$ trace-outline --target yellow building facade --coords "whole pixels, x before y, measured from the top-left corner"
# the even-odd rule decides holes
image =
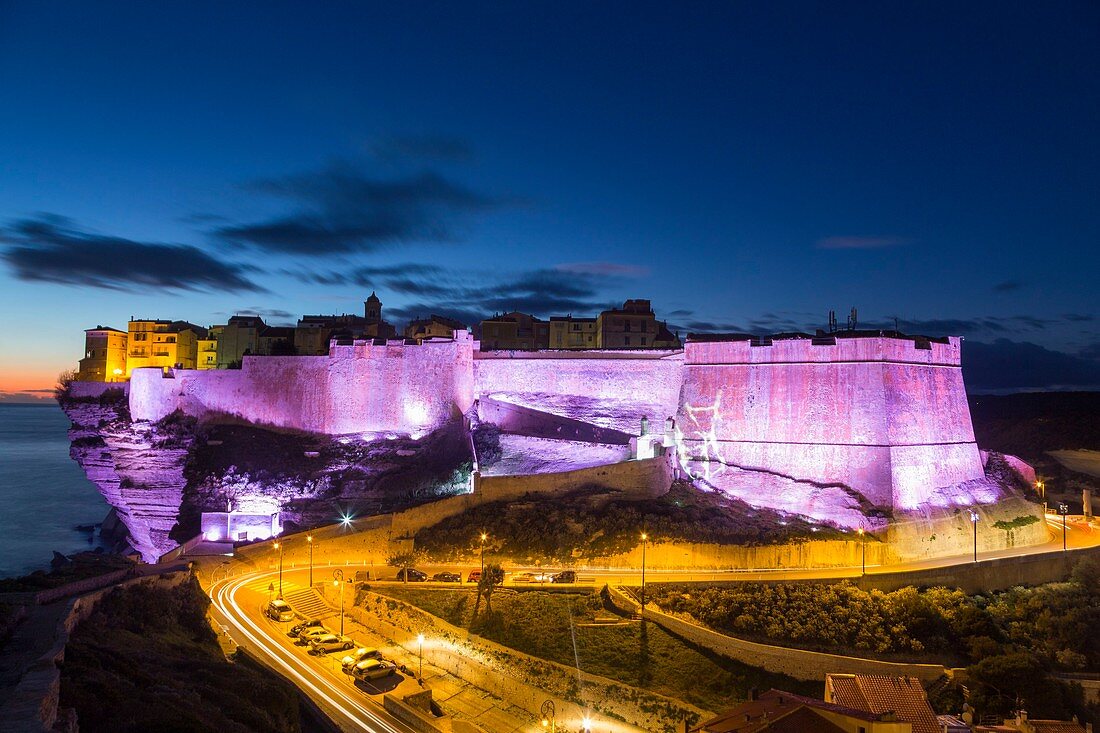
[[[110,327],[98,326],[92,329],[85,329],[85,355],[80,361],[76,380],[83,381],[112,382],[125,380],[128,375],[127,366],[127,333]]]
[[[153,320],[139,320],[135,319],[128,322],[126,377],[128,378],[134,369],[147,367],[195,369],[197,365],[198,343],[200,337],[206,337],[206,329],[181,321]]]

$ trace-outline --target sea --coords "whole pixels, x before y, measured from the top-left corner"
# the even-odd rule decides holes
[[[48,569],[55,550],[64,554],[96,549],[99,534],[77,529],[78,525],[90,525],[102,522],[110,508],[78,464],[69,457],[68,418],[55,402],[42,405],[0,404],[0,577],[20,576],[39,569]]]

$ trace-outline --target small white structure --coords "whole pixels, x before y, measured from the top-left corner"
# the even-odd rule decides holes
[[[280,534],[282,530],[279,508],[275,501],[265,498],[242,500],[238,509],[234,509],[231,502],[225,512],[203,512],[201,516],[201,531],[205,539],[212,542],[226,541],[230,542],[269,539]]]

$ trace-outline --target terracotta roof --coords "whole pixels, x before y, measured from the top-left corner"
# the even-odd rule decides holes
[[[846,675],[828,674],[826,678],[826,688],[831,690],[831,700],[844,706],[879,714],[893,712],[898,720],[911,723],[913,733],[942,733],[935,714],[928,702],[925,691],[919,679],[910,677],[896,677],[873,675]]]
[[[699,733],[796,733],[801,730],[810,733],[833,733],[842,729],[814,711],[819,710],[831,712],[858,720],[871,722],[878,720],[879,716],[866,712],[779,690],[772,689],[760,695],[757,699],[747,701],[701,724],[692,730]]]
[[[1028,720],[1036,733],[1083,733],[1087,729],[1079,723],[1071,721],[1039,720]]]

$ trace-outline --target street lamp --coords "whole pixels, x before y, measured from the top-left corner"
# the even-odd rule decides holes
[[[646,601],[645,598],[645,577],[646,555],[646,545],[648,537],[647,533],[643,531],[640,536],[642,541],[642,565],[641,588],[641,602],[642,610],[644,611]]]
[[[313,586],[313,537],[312,534],[306,536],[309,549],[309,584],[311,589]]]
[[[339,586],[340,590],[340,635],[343,636],[344,632],[344,593],[343,570],[338,568],[333,571],[333,583],[334,587]]]
[[[417,638],[418,644],[419,668],[419,679],[423,685],[423,653],[424,634],[420,633]]]
[[[1046,511],[1047,505],[1045,489],[1045,482],[1041,479],[1037,479],[1035,482],[1035,487],[1042,499],[1044,508],[1044,514]]]
[[[556,713],[554,704],[552,700],[545,700],[540,709],[542,727],[554,733],[556,732]]]
[[[972,521],[973,531],[973,552],[974,562],[977,563],[977,524],[979,520],[979,515],[972,509],[968,509],[971,523]]]
[[[283,544],[279,542],[274,542],[273,548],[279,550],[279,573],[278,598],[283,599],[283,585],[282,581],[283,577]]]
[[[585,714],[582,719],[582,733],[591,733],[591,720],[589,716]]]
[[[861,539],[862,555],[861,575],[866,575],[866,547],[865,530],[863,526],[858,527],[858,533]]]
[[[483,532],[480,534],[481,552],[480,551],[481,559],[481,574],[484,575],[485,569],[485,543],[487,539],[487,533]]]
[[[1067,517],[1069,510],[1068,504],[1064,502],[1060,502],[1058,506],[1058,513],[1062,516],[1063,522],[1063,551],[1067,551]]]

